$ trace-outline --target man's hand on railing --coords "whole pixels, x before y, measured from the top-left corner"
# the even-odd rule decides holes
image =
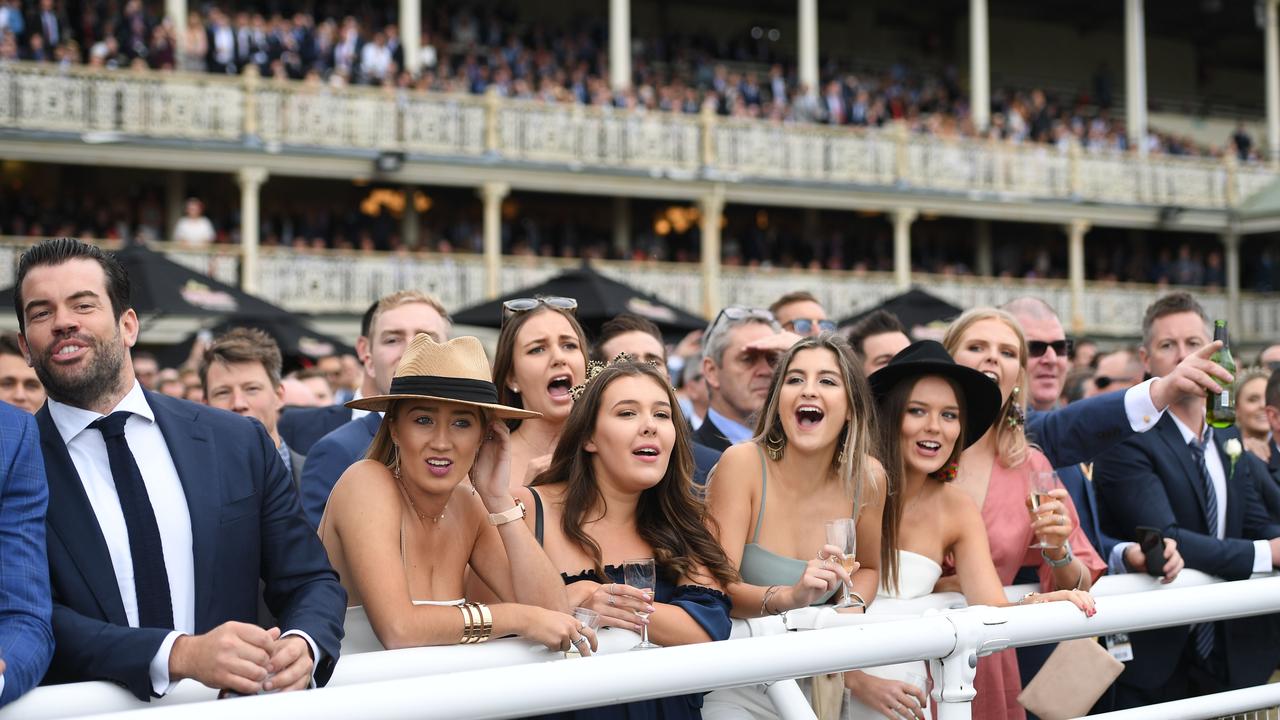
[[[1164,538],[1164,555],[1165,561],[1161,583],[1166,584],[1173,582],[1186,564],[1177,548],[1176,540],[1169,538]],[[1146,561],[1145,554],[1138,543],[1131,543],[1124,551],[1123,558],[1126,566],[1130,572],[1146,572]]]
[[[923,709],[926,699],[924,691],[910,683],[880,678],[858,670],[844,672],[845,687],[862,703],[887,718],[914,718],[918,720],[927,720]]]

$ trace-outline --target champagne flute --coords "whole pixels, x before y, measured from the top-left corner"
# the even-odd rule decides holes
[[[1039,515],[1039,509],[1042,503],[1048,502],[1054,499],[1050,494],[1052,490],[1063,487],[1056,472],[1051,470],[1049,471],[1033,471],[1029,473],[1028,500],[1028,506],[1034,514]],[[1037,534],[1036,542],[1029,547],[1039,549],[1055,549],[1060,547],[1049,543]]]
[[[581,607],[575,607],[572,613],[574,618],[584,627],[589,628],[593,631],[599,630],[600,620],[599,614],[590,609]],[[565,652],[566,658],[578,658],[582,657],[577,644],[571,644],[570,649]]]
[[[623,562],[624,583],[641,590],[645,593],[648,603],[653,601],[656,578],[656,570],[653,558],[630,560]],[[647,623],[641,623],[641,641],[631,649],[640,650],[657,648],[662,647],[650,642],[648,638],[648,627]],[[643,619],[647,619],[651,613],[636,610],[636,614]]]
[[[842,557],[838,560],[847,573],[851,573],[856,560],[856,524],[854,518],[840,518],[826,523],[825,527],[827,543],[840,549]],[[851,595],[851,588],[849,584],[842,582],[842,599],[835,607],[840,608],[850,607],[854,604]]]

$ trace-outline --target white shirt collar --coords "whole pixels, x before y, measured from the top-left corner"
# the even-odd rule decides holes
[[[1181,434],[1185,443],[1189,443],[1192,441],[1201,442],[1200,434],[1190,428],[1174,413],[1170,411],[1169,415],[1173,420]],[[1201,422],[1201,426],[1203,430],[1203,439],[1206,444],[1212,440],[1212,428],[1205,423],[1202,417]]]
[[[92,423],[105,415],[96,412],[61,403],[50,398],[47,402],[51,418],[58,430],[64,444],[68,444]],[[147,402],[141,386],[135,379],[133,387],[111,411],[127,411],[145,418],[150,422],[155,422],[155,415]]]

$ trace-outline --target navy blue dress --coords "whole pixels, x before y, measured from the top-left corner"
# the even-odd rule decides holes
[[[731,602],[727,595],[717,590],[697,585],[675,585],[659,571],[655,591],[655,600],[660,603],[678,606],[687,612],[691,618],[701,626],[713,640],[723,640],[729,637],[731,627],[730,612]],[[550,714],[542,717],[548,720],[700,720],[704,693],[691,694]],[[600,581],[593,570],[587,570],[574,575],[561,574],[566,585],[583,580]],[[605,567],[609,582],[625,584],[622,567],[610,565]]]

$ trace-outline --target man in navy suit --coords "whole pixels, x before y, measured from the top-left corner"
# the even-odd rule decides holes
[[[418,333],[426,333],[438,342],[447,342],[451,323],[444,308],[435,298],[417,291],[399,291],[381,299],[370,316],[367,350],[363,357],[367,381],[373,384],[373,394],[388,394],[397,364],[409,343]],[[345,470],[364,456],[381,422],[381,414],[355,410],[352,420],[327,434],[314,444],[308,453],[301,482],[302,504],[307,518],[314,527],[318,527],[330,492]]]
[[[0,401],[0,580],[0,647],[4,650],[0,663],[0,706],[8,704],[37,684],[47,669],[53,650],[48,564],[45,547],[45,518],[48,496],[43,460],[38,450],[39,435],[33,416],[8,404]]]
[[[278,430],[282,440],[292,449],[305,457],[309,454],[312,446],[322,437],[351,421],[355,411],[341,403],[315,407],[302,407],[286,408],[279,419]],[[367,363],[369,351],[368,335],[372,317],[379,303],[375,302],[365,311],[361,321],[361,334],[357,339],[355,345],[357,356],[362,363]],[[359,392],[353,399],[377,394],[373,378],[365,372]]]
[[[1268,441],[1270,450],[1267,465],[1269,472],[1269,483],[1267,487],[1273,492],[1271,501],[1267,506],[1273,511],[1273,518],[1280,509],[1280,503],[1276,503],[1275,496],[1280,494],[1280,447],[1277,443],[1277,437],[1280,437],[1280,370],[1271,373],[1264,392],[1265,410],[1271,430],[1271,436]]]
[[[1185,392],[1170,407],[1153,432],[1131,438],[1096,460],[1094,469],[1104,529],[1117,537],[1132,537],[1137,526],[1153,527],[1176,540],[1188,567],[1229,580],[1240,580],[1280,565],[1280,526],[1269,521],[1257,498],[1256,473],[1266,473],[1265,465],[1247,452],[1233,459],[1224,451],[1222,435],[1206,424],[1203,392]],[[1274,617],[1258,617],[1131,633],[1134,655],[1117,682],[1116,702],[1120,708],[1141,706],[1264,683],[1280,659],[1280,644]],[[1189,293],[1172,293],[1148,306],[1143,325],[1142,359],[1148,374],[1165,374],[1190,354],[1211,350],[1204,311]]]
[[[134,376],[129,353],[138,336],[138,320],[129,303],[129,278],[118,261],[92,246],[67,238],[39,243],[20,259],[15,303],[24,351],[47,389],[49,400],[37,416],[49,488],[48,549],[56,649],[46,682],[105,680],[120,683],[141,699],[164,695],[183,677],[243,694],[303,688],[326,683],[338,658],[346,597],[316,535],[306,523],[281,458],[260,423],[230,413],[144,391]],[[267,631],[256,625],[260,579],[265,585],[264,599],[280,625]]]
[[[702,424],[694,434],[694,441],[721,453],[733,444],[750,439],[754,434],[751,418],[763,408],[778,356],[800,338],[792,333],[782,333],[771,312],[761,309],[732,306],[721,310],[709,327],[704,339],[703,376],[708,388],[709,406]]]

